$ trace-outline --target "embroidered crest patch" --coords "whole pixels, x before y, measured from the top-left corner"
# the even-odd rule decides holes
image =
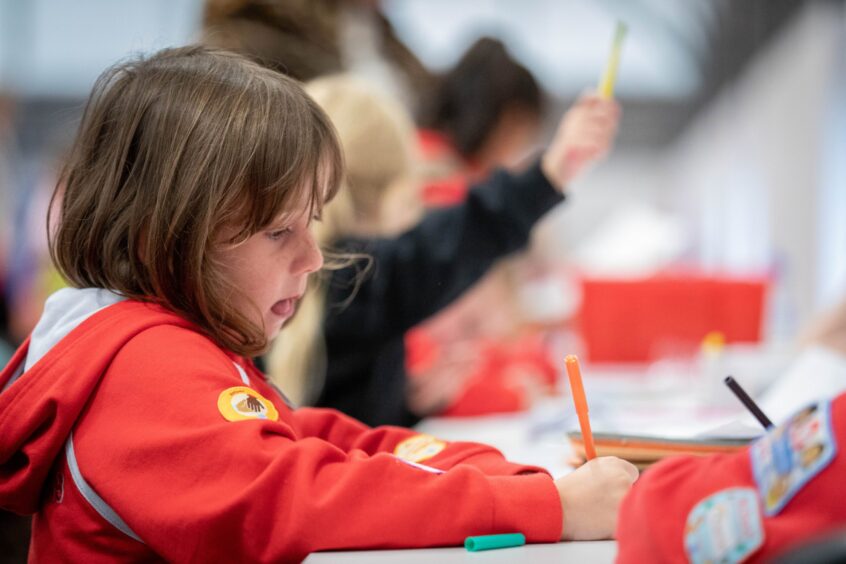
[[[732,563],[741,562],[760,548],[764,540],[764,536],[756,491],[751,488],[730,488],[716,493],[700,501],[689,513],[685,527],[684,536],[685,549],[689,559],[693,564],[706,563]]]
[[[830,402],[820,402],[809,406],[800,411],[783,425],[771,431],[751,446],[750,453],[753,474],[762,500],[765,515],[770,516],[778,514],[803,486],[825,468],[833,459],[836,453],[836,446],[831,426]]]
[[[418,462],[431,458],[441,452],[447,445],[445,442],[427,434],[419,434],[406,438],[395,446],[394,454],[398,457],[407,461]]]
[[[268,400],[251,388],[242,386],[225,389],[218,397],[218,409],[225,419],[232,421],[237,421],[263,419],[277,421],[279,416],[275,406]]]

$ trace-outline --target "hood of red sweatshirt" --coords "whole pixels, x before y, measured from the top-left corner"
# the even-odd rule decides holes
[[[159,306],[133,301],[101,300],[98,307],[74,316],[70,324],[62,327],[55,314],[51,317],[49,299],[44,316],[31,337],[26,340],[0,374],[0,497],[0,507],[21,514],[31,514],[37,511],[44,483],[80,415],[117,352],[128,342],[146,329],[161,325],[192,326],[189,322]],[[86,290],[62,290],[63,304],[84,299]],[[61,336],[56,343],[42,337],[47,333]]]

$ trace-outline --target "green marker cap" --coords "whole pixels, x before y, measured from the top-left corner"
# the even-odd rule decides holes
[[[520,546],[525,544],[525,536],[521,533],[510,533],[508,534],[501,534],[467,537],[464,544],[466,549],[471,552],[493,549]]]

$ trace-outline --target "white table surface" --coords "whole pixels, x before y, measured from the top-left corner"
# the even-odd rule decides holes
[[[592,542],[574,542],[550,544],[535,544],[518,547],[474,552],[470,552],[463,548],[448,548],[401,550],[359,551],[314,553],[305,560],[305,564],[379,564],[383,563],[420,564],[437,562],[439,564],[499,564],[527,562],[533,564],[559,564],[574,563],[607,564],[613,563],[616,553],[616,541],[594,541]]]

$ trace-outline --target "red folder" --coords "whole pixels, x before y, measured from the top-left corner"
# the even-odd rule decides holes
[[[650,278],[627,280],[587,278],[582,280],[583,299],[579,318],[582,335],[586,345],[587,359],[592,362],[646,362],[661,357],[669,351],[695,351],[708,333],[719,330],[727,343],[760,341],[766,294],[769,280],[765,278],[723,278],[692,275],[662,275]]]

